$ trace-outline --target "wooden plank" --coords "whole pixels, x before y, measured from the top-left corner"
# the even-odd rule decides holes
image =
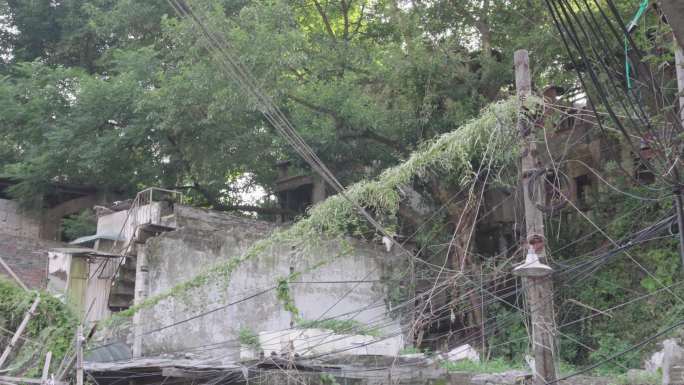
[[[206,370],[188,369],[176,367],[163,367],[162,370],[162,376],[165,377],[180,378],[197,380],[198,379],[216,378],[218,374],[219,375],[224,373],[220,370]]]
[[[39,379],[20,377],[4,376],[0,375],[0,381],[5,382],[16,383],[41,384],[43,380]],[[59,381],[55,380],[53,385],[69,385],[67,382]]]
[[[0,357],[0,369],[2,367],[9,356],[10,352],[17,342],[21,336],[24,330],[27,326],[30,319],[33,315],[40,301],[40,295],[37,295],[34,301],[29,310],[25,315],[21,323],[15,332],[9,344],[5,349]]]

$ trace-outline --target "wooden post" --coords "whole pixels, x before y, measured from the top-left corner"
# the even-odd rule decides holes
[[[553,286],[549,275],[527,275],[522,272],[525,291],[532,327],[532,342],[535,359],[534,384],[539,385],[556,380],[556,372],[554,359],[555,341],[555,323],[553,315]],[[527,119],[521,114],[518,121],[518,127],[524,140],[521,163],[523,193],[526,228],[526,241],[528,254],[536,254],[542,263],[546,263],[543,214],[537,205],[544,203],[543,184],[543,178],[538,178],[536,183],[530,187],[531,178],[542,168],[532,131],[534,127],[530,125]],[[514,55],[516,88],[518,97],[521,101],[526,100],[531,94],[532,89],[529,68],[529,59],[527,50],[517,50]],[[550,274],[551,269],[547,267]]]
[[[41,380],[41,384],[43,385],[47,385],[49,372],[51,361],[52,355],[51,351],[48,351],[45,358],[45,361],[42,373]]]
[[[83,344],[84,340],[83,333],[83,328],[82,324],[78,326],[76,340],[76,385],[83,385]]]
[[[26,291],[28,291],[28,288],[21,280],[4,260],[0,257],[0,264],[8,273],[19,285],[21,287]]]
[[[33,315],[40,301],[40,297],[37,293],[36,297],[29,310],[25,315],[22,321],[17,329],[14,334],[8,346],[4,350],[0,359],[0,368],[2,368],[5,362],[9,356],[12,349],[18,341],[27,326],[30,319]]]

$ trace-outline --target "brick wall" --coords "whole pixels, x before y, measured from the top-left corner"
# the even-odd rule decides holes
[[[39,214],[26,212],[20,208],[18,203],[12,200],[0,199],[0,233],[16,236],[31,237],[39,238],[40,232],[41,223]]]
[[[25,284],[31,288],[45,288],[47,271],[47,253],[50,248],[60,247],[64,246],[58,242],[18,236],[0,233],[0,256],[13,270],[22,280]],[[4,269],[0,268],[0,274],[11,279]]]

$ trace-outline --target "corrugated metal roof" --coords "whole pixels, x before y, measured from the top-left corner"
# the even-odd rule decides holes
[[[56,248],[50,249],[51,252],[55,252],[60,253],[69,254],[77,256],[92,256],[110,258],[120,258],[123,256],[117,254],[107,253],[90,248],[75,247],[73,248]]]
[[[85,356],[85,361],[93,363],[110,363],[120,361],[125,361],[131,359],[132,355],[128,345],[122,342],[113,342],[113,343],[92,349]]]
[[[125,239],[114,235],[104,234],[97,234],[93,235],[80,237],[68,243],[71,245],[77,245],[86,243],[98,240],[124,241]]]

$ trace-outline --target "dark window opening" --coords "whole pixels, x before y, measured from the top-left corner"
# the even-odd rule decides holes
[[[0,186],[0,199],[12,200],[10,199],[12,199],[8,193],[7,192],[5,188],[2,188],[2,186]]]
[[[572,130],[575,127],[576,123],[575,115],[577,114],[577,109],[570,109],[565,117],[564,116],[556,127],[556,131],[560,133],[560,132],[564,132]]]
[[[645,161],[651,158],[652,154],[651,149],[648,147],[641,149],[641,157],[634,157],[634,176],[637,181],[642,184],[651,184],[655,182],[655,176],[646,164]]]
[[[576,195],[577,202],[580,207],[586,207],[588,204],[588,195],[592,184],[591,179],[588,174],[586,174],[575,177]]]
[[[564,174],[558,174],[552,170],[548,170],[544,176],[544,186],[543,184],[544,201],[547,208],[557,207],[561,207],[565,197],[569,196],[569,184],[567,178],[562,175]]]
[[[312,196],[312,188],[311,184],[305,184],[294,189],[285,191],[278,194],[278,195],[282,209],[290,210],[293,214],[283,214],[283,220],[292,220],[299,214],[306,212],[307,208],[311,206],[313,201]]]

